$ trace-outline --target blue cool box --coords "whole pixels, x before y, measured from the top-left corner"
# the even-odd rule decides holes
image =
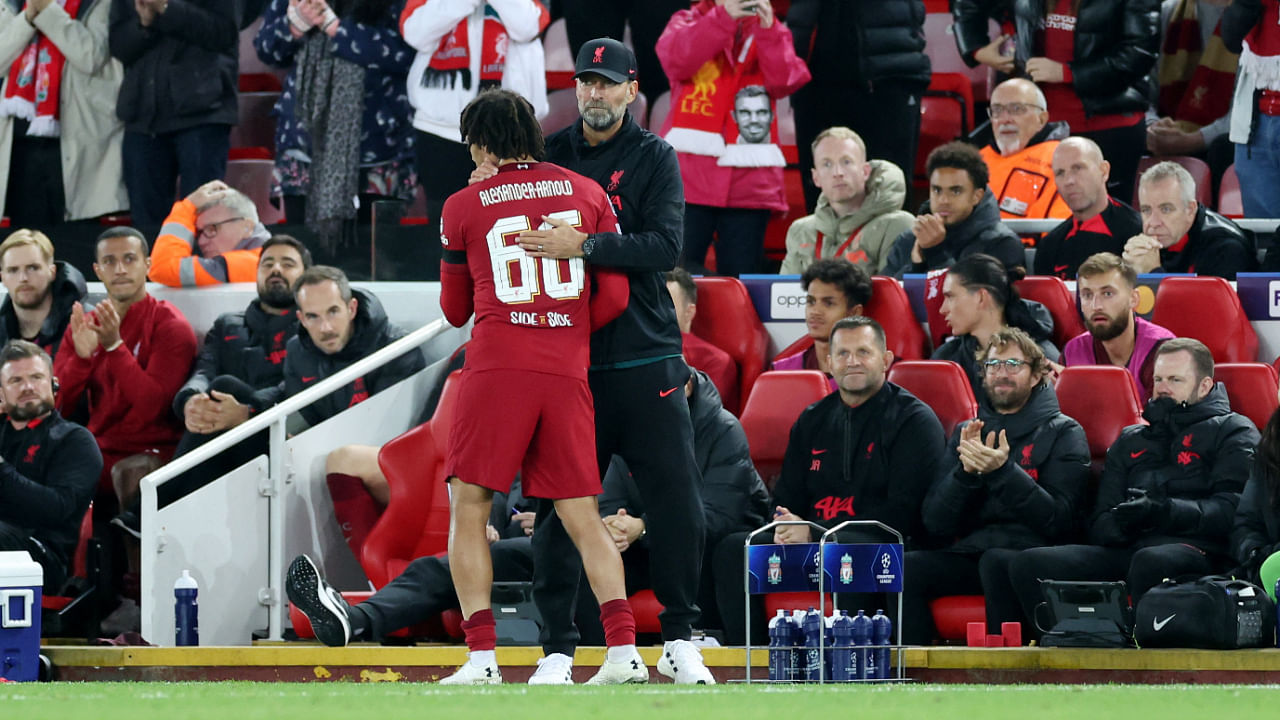
[[[41,624],[40,618],[43,580],[43,568],[24,551],[12,552],[0,552],[0,678],[12,681],[34,681],[38,680]]]

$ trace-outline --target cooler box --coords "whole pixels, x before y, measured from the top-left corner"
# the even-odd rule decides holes
[[[0,677],[10,681],[34,681],[38,680],[41,625],[40,618],[43,578],[43,568],[25,551],[0,552]]]

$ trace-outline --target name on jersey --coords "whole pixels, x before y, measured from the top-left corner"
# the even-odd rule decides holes
[[[573,327],[572,318],[568,315],[555,312],[548,312],[544,314],[519,311],[512,311],[510,315],[511,324],[538,327]]]
[[[520,200],[538,199],[567,196],[573,196],[573,187],[571,182],[567,180],[544,180],[544,181],[502,184],[479,192],[479,196],[483,206],[487,207],[496,203]]]

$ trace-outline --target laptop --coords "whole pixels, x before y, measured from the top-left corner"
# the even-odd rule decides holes
[[[1045,580],[1040,583],[1049,621],[1048,631],[1042,625],[1042,645],[1048,647],[1115,648],[1133,646],[1133,615],[1129,606],[1127,586],[1122,582],[1082,582]],[[1036,624],[1040,625],[1041,614],[1037,611]]]

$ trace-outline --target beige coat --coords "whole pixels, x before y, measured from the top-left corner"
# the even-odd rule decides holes
[[[116,117],[116,101],[123,74],[122,64],[110,56],[108,45],[110,0],[96,0],[86,10],[84,0],[80,20],[73,19],[56,3],[49,4],[35,19],[33,28],[20,13],[15,13],[7,2],[0,3],[0,88],[6,82],[10,66],[19,57],[38,29],[59,47],[66,57],[60,90],[60,109],[62,168],[68,220],[84,219],[128,209],[128,201],[123,179],[121,148],[124,126]],[[13,118],[0,116],[0,194],[0,212],[7,194],[13,127]]]

